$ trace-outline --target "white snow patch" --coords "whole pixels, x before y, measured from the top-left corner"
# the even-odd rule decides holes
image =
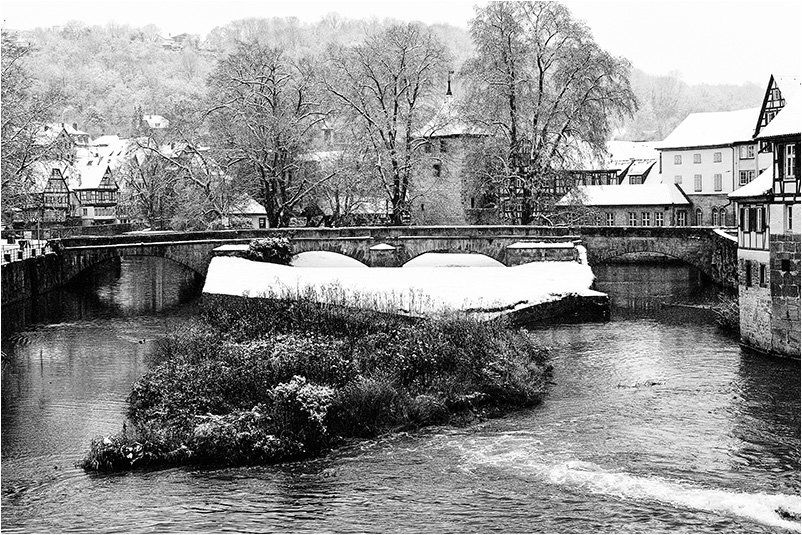
[[[539,249],[564,248],[570,249],[574,248],[573,242],[517,242],[507,246],[507,249]]]
[[[218,247],[213,250],[215,252],[243,252],[249,249],[249,244],[227,244]]]
[[[304,252],[294,255],[291,261],[291,266],[299,268],[367,268],[368,266],[357,260],[342,254],[322,251],[311,251],[309,252]]]
[[[235,257],[214,257],[210,264],[203,293],[240,296],[295,295],[314,290],[316,299],[324,301],[372,296],[386,307],[416,313],[429,313],[446,308],[455,310],[511,307],[522,301],[530,305],[556,300],[567,294],[599,295],[589,289],[594,279],[590,266],[574,262],[535,262],[507,268],[490,269],[467,267],[422,267],[414,269],[392,268],[376,268],[361,270],[340,267],[328,269],[286,266],[251,261]]]
[[[387,244],[378,244],[373,246],[372,247],[371,245],[370,250],[377,251],[384,251],[395,250],[396,248],[397,247]]]
[[[502,263],[488,256],[482,254],[448,253],[425,253],[405,263],[402,267],[407,268],[446,267],[506,267]]]

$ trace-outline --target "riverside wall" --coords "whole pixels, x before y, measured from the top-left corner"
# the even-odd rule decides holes
[[[62,260],[58,254],[47,254],[5,264],[1,267],[2,275],[2,305],[22,301],[58,288],[63,285],[61,264]]]

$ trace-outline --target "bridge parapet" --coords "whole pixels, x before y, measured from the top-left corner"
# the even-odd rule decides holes
[[[120,236],[74,237],[60,240],[65,256],[65,282],[90,265],[114,256],[141,255],[162,256],[183,264],[204,276],[214,248],[227,244],[246,243],[255,238],[284,236],[290,238],[296,252],[329,251],[346,255],[371,266],[400,265],[426,252],[482,253],[508,265],[521,262],[510,257],[509,246],[519,242],[582,242],[587,248],[590,265],[608,262],[620,256],[635,253],[657,253],[679,259],[699,269],[721,285],[732,286],[737,285],[737,245],[716,233],[716,229],[701,227],[569,227],[484,226],[431,227],[369,227],[284,229],[137,233]],[[377,249],[381,245],[387,245],[393,249]]]

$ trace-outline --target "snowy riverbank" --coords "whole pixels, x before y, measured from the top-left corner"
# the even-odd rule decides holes
[[[326,300],[333,295],[349,298],[381,295],[386,299],[385,303],[400,311],[423,314],[445,308],[459,310],[488,311],[506,309],[520,309],[539,304],[557,301],[568,295],[596,297],[605,295],[590,289],[594,277],[590,265],[571,262],[535,262],[513,267],[429,267],[422,261],[423,267],[387,268],[321,267],[301,267],[255,262],[235,257],[215,257],[210,264],[203,293],[256,297],[268,295],[296,295],[313,289],[320,300]],[[435,256],[429,264],[442,264],[444,257]],[[298,264],[307,266],[315,264],[300,257]],[[468,257],[480,255],[460,255]]]

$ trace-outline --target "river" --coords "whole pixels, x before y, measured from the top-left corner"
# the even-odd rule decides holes
[[[177,266],[161,259],[125,259],[97,274],[95,284],[50,294],[36,306],[25,304],[3,309],[2,434],[2,531],[15,532],[295,531],[300,532],[798,532],[801,524],[780,520],[775,508],[800,509],[800,362],[773,359],[741,351],[736,338],[719,331],[707,310],[663,305],[667,303],[709,303],[716,295],[688,266],[614,265],[596,267],[597,287],[613,298],[612,320],[605,323],[561,324],[532,328],[532,334],[553,348],[554,378],[545,402],[536,408],[464,428],[440,427],[358,443],[316,460],[265,467],[205,470],[184,468],[110,475],[88,474],[74,467],[94,436],[117,432],[122,424],[125,398],[131,385],[147,368],[145,356],[156,340],[182,319],[193,314],[198,281]]]

